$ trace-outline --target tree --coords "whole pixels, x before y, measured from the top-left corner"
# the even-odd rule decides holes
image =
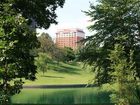
[[[109,74],[113,77],[112,79],[112,83],[114,83],[118,86],[114,88],[116,89],[114,90],[116,90],[113,95],[117,96],[116,97],[116,99],[111,100],[115,102],[115,103],[119,103],[121,105],[130,105],[131,103],[135,104],[133,103],[139,103],[140,101],[138,97],[139,93],[138,95],[136,91],[138,83],[135,79],[136,75],[135,62],[133,60],[133,52],[131,49],[129,57],[129,61],[128,62],[128,57],[124,49],[124,45],[123,47],[121,43],[119,43],[114,45],[114,49],[110,51],[109,58],[111,62],[111,66],[112,72]],[[121,39],[120,39],[118,40],[123,40]]]
[[[64,56],[65,61],[71,61],[75,59],[75,53],[72,48],[68,47],[64,47],[64,51],[65,55],[64,53],[65,58]]]
[[[61,61],[65,62],[66,61],[71,61],[75,59],[75,52],[73,51],[74,50],[68,47],[60,48],[59,47],[55,45],[54,48],[53,52],[52,53],[52,58],[57,61],[58,61],[58,63]]]
[[[51,36],[50,38],[49,34],[45,33],[42,33],[38,38],[39,41],[41,45],[39,49],[38,48],[39,52],[49,53],[47,54],[51,55],[53,52],[54,49],[55,51],[55,46],[54,41],[53,43]]]
[[[32,22],[33,20],[35,23],[35,27],[38,28],[42,28],[42,27],[46,29],[49,28],[50,24],[55,23],[57,23],[55,19],[56,19],[57,15],[56,16],[55,10],[59,7],[63,7],[63,5],[65,1],[66,0],[40,0],[42,1],[38,0],[6,0],[7,1],[8,1],[11,6],[15,9],[17,13],[22,14],[23,17],[27,19],[28,19],[28,24],[30,25]],[[1,3],[4,3],[5,0],[2,0],[1,1]]]
[[[36,59],[36,62],[35,62],[38,70],[42,71],[43,75],[45,75],[43,74],[47,71],[47,67],[48,63],[50,60],[47,54],[45,53],[39,53],[39,55]]]
[[[42,33],[41,36],[38,37],[38,39],[41,44],[41,46],[38,50],[38,52],[45,53],[49,56],[54,60],[59,61],[57,62],[61,61],[65,61],[65,54],[66,56],[65,52],[66,53],[65,49],[61,48],[60,48],[56,45],[54,43],[52,40],[52,39],[48,34],[44,33]]]
[[[132,58],[135,65],[135,72],[136,70],[135,76],[133,73],[133,77],[136,83],[140,78],[140,61],[139,56],[140,58],[140,53],[138,53],[140,50],[140,14],[140,8],[139,10],[140,4],[139,0],[99,0],[97,5],[94,6],[92,3],[90,6],[90,10],[84,13],[91,17],[91,21],[95,21],[93,25],[89,26],[89,30],[94,31],[94,34],[90,37],[85,40],[85,46],[81,49],[80,50],[79,59],[88,63],[94,66],[94,70],[96,73],[96,83],[100,85],[106,83],[111,83],[113,78],[115,76],[110,74],[114,73],[112,72],[117,70],[117,68],[111,68],[112,64],[113,65],[109,55],[112,53],[112,50],[116,50],[115,47],[119,42],[124,49],[123,57],[124,55],[126,60],[125,65],[129,64],[130,60],[131,51],[135,51]],[[127,38],[124,40],[118,40],[118,37],[122,37],[124,36]],[[137,94],[140,98],[139,92],[138,91]],[[119,59],[123,61],[123,59],[119,57]],[[131,72],[131,70],[129,70],[129,75]],[[123,67],[122,71],[125,70]]]
[[[20,92],[20,90],[22,87],[23,83],[22,78],[33,80],[35,79],[36,70],[36,66],[34,64],[34,55],[32,52],[32,50],[39,47],[39,44],[36,35],[35,28],[42,28],[40,27],[48,28],[51,23],[56,23],[55,19],[56,17],[55,11],[58,6],[62,7],[64,2],[64,0],[40,0],[42,1],[36,0],[0,0],[0,104],[6,105],[10,100],[10,96]]]
[[[64,61],[65,55],[64,49],[62,48],[60,48],[55,45],[55,49],[53,50],[52,55],[53,60],[56,60],[57,62],[58,65],[60,61]]]

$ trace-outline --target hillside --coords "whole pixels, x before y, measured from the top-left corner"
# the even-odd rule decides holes
[[[71,62],[73,63],[64,63],[60,62],[59,64],[55,63],[49,63],[47,68],[48,68],[47,72],[44,73],[44,74],[40,71],[38,71],[37,75],[37,79],[34,81],[25,81],[25,84],[23,85],[40,85],[57,84],[84,84],[89,83],[89,82],[93,77],[93,73],[88,69],[87,71],[84,67],[83,69],[83,64],[81,63]]]

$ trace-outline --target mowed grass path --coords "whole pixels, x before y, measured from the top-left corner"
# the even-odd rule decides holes
[[[81,63],[71,62],[73,63],[64,63],[60,62],[59,64],[55,63],[50,63],[48,64],[48,68],[47,72],[45,72],[44,76],[43,73],[40,71],[38,71],[37,78],[35,81],[28,81],[26,80],[24,85],[46,85],[57,84],[55,85],[64,84],[85,84],[89,83],[89,82],[93,77],[93,73],[89,70],[85,70],[87,69],[83,68],[83,64]]]

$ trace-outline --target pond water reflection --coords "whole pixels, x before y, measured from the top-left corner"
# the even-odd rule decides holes
[[[58,89],[23,89],[21,93],[12,97],[12,103],[21,104],[99,104],[110,103],[109,98],[109,93],[105,92],[100,92],[98,88],[65,88],[62,88]]]

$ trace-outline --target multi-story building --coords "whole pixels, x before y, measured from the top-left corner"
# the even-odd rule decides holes
[[[63,47],[61,48],[66,47],[70,47],[75,50],[75,49],[79,48],[77,47],[81,45],[78,43],[78,42],[83,39],[84,39],[85,35],[84,31],[80,29],[60,29],[62,30],[58,30],[56,34],[56,45],[59,47]]]

